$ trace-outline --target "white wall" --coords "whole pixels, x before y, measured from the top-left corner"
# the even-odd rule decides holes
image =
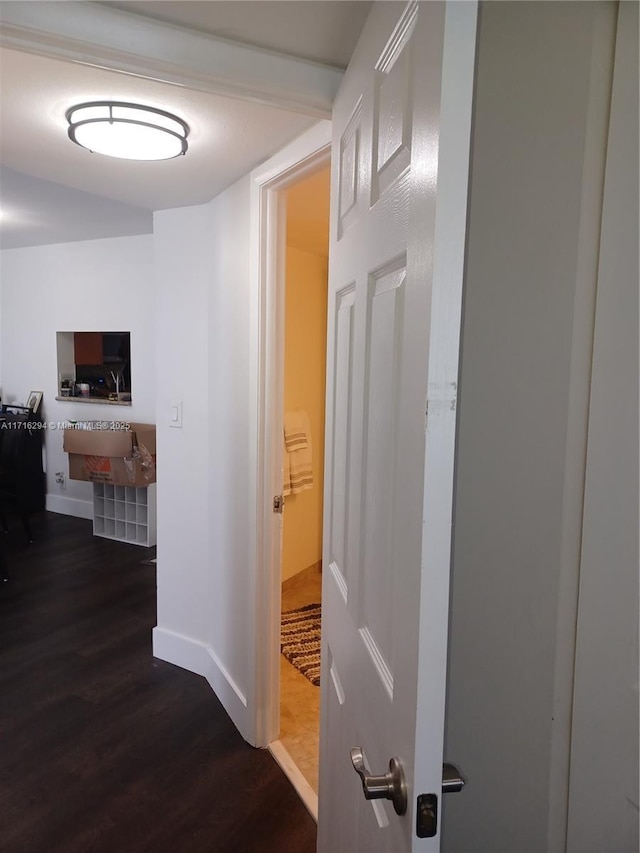
[[[602,190],[615,31],[615,6],[611,3],[483,3],[479,32],[460,395],[446,748],[447,760],[458,762],[470,781],[465,791],[445,799],[443,851],[535,853],[564,850],[568,795],[574,641],[577,609],[585,451]],[[602,812],[593,817],[615,829]],[[599,789],[597,774],[589,782]]]
[[[153,272],[153,236],[145,235],[7,250],[0,253],[0,285],[2,402],[25,401],[30,390],[44,391],[42,412],[46,421],[55,423],[73,419],[112,419],[153,423],[155,419],[155,369],[154,350],[155,306]],[[131,331],[133,406],[122,407],[55,401],[58,383],[56,331],[109,331]],[[92,486],[86,482],[68,481],[65,489],[55,484],[55,471],[68,472],[68,457],[62,450],[62,432],[51,428],[45,433],[48,509],[91,518]]]
[[[619,13],[610,133],[608,143],[589,422],[584,531],[580,579],[567,850],[571,853],[634,853],[639,849],[638,824],[638,516],[638,232],[638,3],[624,2]]]
[[[154,219],[158,322],[157,332],[158,518],[158,626],[154,632],[154,654],[205,675],[241,730],[246,731],[246,697],[249,690],[248,649],[254,637],[248,615],[254,610],[248,597],[249,575],[247,476],[249,437],[249,178],[245,177],[207,205],[159,212]],[[182,430],[168,427],[168,408],[172,398],[182,400],[184,417]]]

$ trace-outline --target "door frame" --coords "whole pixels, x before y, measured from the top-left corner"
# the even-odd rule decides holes
[[[251,173],[250,194],[250,240],[251,260],[249,372],[250,380],[249,516],[252,522],[249,532],[249,552],[252,556],[249,593],[253,603],[253,618],[247,627],[252,635],[250,649],[252,670],[249,688],[249,707],[254,710],[252,743],[260,748],[279,738],[280,621],[281,617],[281,556],[280,517],[273,512],[273,497],[281,492],[283,408],[284,402],[284,320],[285,270],[284,266],[286,206],[282,191],[329,163],[331,154],[331,122],[324,119]]]

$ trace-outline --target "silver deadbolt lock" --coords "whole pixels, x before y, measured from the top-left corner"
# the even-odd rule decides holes
[[[398,815],[405,815],[407,808],[407,789],[404,772],[398,758],[392,758],[389,763],[389,772],[383,775],[374,775],[366,768],[361,747],[355,747],[350,750],[351,760],[354,768],[360,777],[362,784],[364,795],[367,800],[380,799],[387,799],[392,801],[395,810]]]

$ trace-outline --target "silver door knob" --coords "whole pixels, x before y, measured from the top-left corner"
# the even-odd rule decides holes
[[[407,788],[403,769],[398,758],[392,758],[389,763],[389,772],[383,775],[374,775],[366,768],[361,747],[353,747],[350,752],[351,760],[354,768],[360,777],[362,784],[364,795],[367,800],[380,799],[387,799],[392,801],[397,815],[405,815],[407,808]]]

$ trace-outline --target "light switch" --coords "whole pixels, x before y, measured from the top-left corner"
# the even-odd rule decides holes
[[[182,428],[182,400],[170,400],[169,409],[169,427]]]

